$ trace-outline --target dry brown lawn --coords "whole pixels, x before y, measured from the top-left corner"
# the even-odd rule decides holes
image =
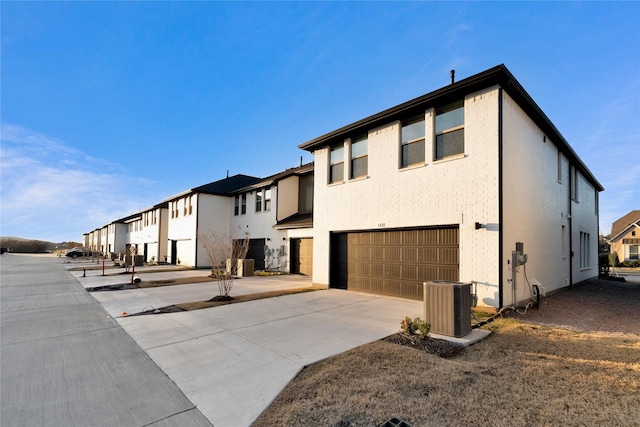
[[[501,319],[487,326],[494,332],[488,338],[466,349],[461,355],[446,359],[405,346],[380,341],[360,347],[306,368],[282,392],[256,422],[255,426],[378,426],[394,416],[414,426],[492,426],[579,425],[640,426],[640,336],[610,336],[522,323],[512,319]]]

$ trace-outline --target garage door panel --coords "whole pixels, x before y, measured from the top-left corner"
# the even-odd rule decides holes
[[[336,238],[331,240],[337,244],[332,250],[338,256],[336,265],[332,264],[332,287],[346,286],[350,290],[381,294],[422,300],[422,282],[432,280],[444,280],[457,281],[459,277],[459,230],[455,228],[434,229],[360,232],[336,234]],[[337,242],[346,243],[341,245]]]
[[[416,263],[418,260],[418,248],[414,246],[410,247],[405,247],[401,248],[401,258],[403,263]]]
[[[418,262],[424,264],[438,264],[438,247],[420,247],[417,249],[418,253]]]
[[[440,248],[439,264],[454,265],[458,265],[459,256],[459,252],[457,248]]]
[[[383,261],[388,262],[400,262],[401,260],[401,248],[399,247],[394,246],[392,247],[388,247],[384,248],[384,254]]]

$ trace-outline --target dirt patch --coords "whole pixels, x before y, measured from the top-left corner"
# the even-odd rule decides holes
[[[529,310],[525,315],[518,315],[518,319],[527,322],[555,326],[588,332],[601,332],[610,334],[633,335],[640,337],[640,284],[636,283],[604,280],[594,280],[567,288],[541,300],[539,310]]]
[[[273,298],[281,296],[314,291],[325,289],[324,287],[313,287],[297,288],[284,290],[264,292],[233,297],[218,296],[206,301],[188,302],[164,307],[156,308],[139,313],[129,314],[127,316],[159,314],[170,313],[180,311],[189,311],[210,308],[225,305],[245,302],[268,298]]]
[[[217,279],[207,276],[196,276],[192,277],[165,280],[147,281],[142,281],[135,283],[130,283],[109,285],[87,288],[87,291],[92,292],[115,291],[142,288],[150,288],[166,286],[171,286],[192,284],[215,281]]]

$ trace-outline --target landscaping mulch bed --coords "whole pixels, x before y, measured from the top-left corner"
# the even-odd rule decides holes
[[[421,339],[416,336],[411,336],[403,332],[399,332],[383,339],[383,341],[407,346],[432,354],[447,358],[455,356],[462,353],[464,351],[464,347],[448,341],[428,337],[427,339]]]

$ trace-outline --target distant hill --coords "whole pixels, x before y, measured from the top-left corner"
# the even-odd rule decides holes
[[[10,252],[19,253],[48,253],[56,250],[56,248],[61,249],[72,248],[77,246],[81,246],[81,244],[76,242],[67,242],[57,243],[46,241],[9,236],[5,237],[3,235],[0,239],[0,247],[5,248],[9,248]]]

